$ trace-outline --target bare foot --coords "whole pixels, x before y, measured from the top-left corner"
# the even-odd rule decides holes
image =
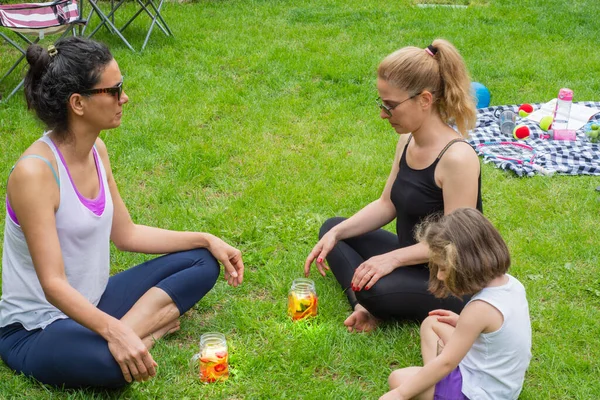
[[[180,329],[180,324],[179,317],[158,330],[142,340],[149,350],[154,344],[158,340],[163,337],[167,335],[175,332]]]
[[[353,313],[344,321],[344,325],[348,327],[348,331],[350,332],[354,331],[359,332],[368,332],[373,330],[379,325],[379,320],[371,314],[361,305],[357,304]]]

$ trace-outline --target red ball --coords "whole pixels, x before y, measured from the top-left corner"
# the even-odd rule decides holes
[[[522,125],[518,125],[513,131],[513,136],[518,140],[527,139],[530,135],[530,130],[528,126]]]
[[[522,104],[519,108],[518,111],[523,111],[527,113],[528,114],[533,112],[533,106],[530,104],[524,103],[526,104]]]

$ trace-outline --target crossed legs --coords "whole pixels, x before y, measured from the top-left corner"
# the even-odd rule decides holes
[[[127,324],[143,341],[147,348],[151,348],[155,340],[179,328],[179,317],[194,305],[214,286],[219,274],[219,262],[205,249],[196,249],[155,258],[111,277],[104,293],[98,304],[98,308]],[[67,318],[54,321],[44,329],[27,331],[19,323],[0,329],[0,354],[9,367],[16,371],[35,378],[42,383],[69,388],[80,387],[101,387],[118,388],[126,385],[121,369],[110,352],[106,341],[98,334]]]
[[[147,349],[151,349],[155,342],[167,334],[179,330],[179,319],[180,315],[179,310],[169,295],[164,291],[156,287],[152,287],[143,295],[121,319],[121,321],[131,328],[142,340]]]

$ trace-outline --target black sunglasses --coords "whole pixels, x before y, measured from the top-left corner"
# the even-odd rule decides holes
[[[116,94],[117,95],[117,99],[119,102],[123,91],[123,80],[116,85],[112,87],[107,88],[103,88],[91,89],[80,91],[80,94],[85,95],[90,95],[104,93],[108,93],[112,95]]]

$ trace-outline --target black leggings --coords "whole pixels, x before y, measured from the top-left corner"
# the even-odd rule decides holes
[[[344,290],[352,307],[359,303],[376,317],[385,320],[414,320],[421,321],[427,317],[429,311],[436,309],[447,309],[459,313],[470,298],[465,296],[462,300],[452,296],[444,299],[435,298],[428,290],[429,271],[426,265],[419,265],[399,267],[389,274],[383,277],[370,289],[354,292],[350,287],[355,270],[363,262],[374,256],[390,252],[399,248],[398,239],[396,235],[382,229],[340,241],[326,257],[331,270]],[[342,222],[346,218],[336,217],[328,220],[323,224],[319,233],[319,239],[336,225]]]

